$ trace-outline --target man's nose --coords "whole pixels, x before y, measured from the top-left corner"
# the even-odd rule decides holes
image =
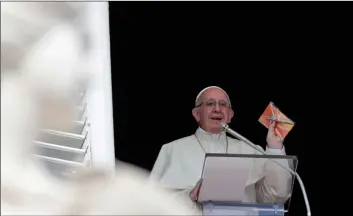
[[[220,108],[218,103],[217,102],[214,106],[214,110],[218,112],[220,111]]]

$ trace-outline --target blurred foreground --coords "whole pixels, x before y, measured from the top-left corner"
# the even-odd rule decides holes
[[[85,88],[89,88],[89,80],[94,78],[95,71],[89,71],[91,62],[87,58],[90,48],[87,37],[77,25],[76,19],[87,4],[108,4],[106,3],[28,2],[1,2],[1,215],[23,214],[32,215],[75,215],[79,214],[122,215],[182,215],[195,214],[183,205],[184,200],[177,200],[168,193],[152,184],[147,183],[148,174],[137,168],[117,162],[116,170],[114,174],[100,170],[81,168],[74,177],[68,180],[59,179],[50,174],[43,165],[34,159],[35,147],[33,143],[41,128],[50,128],[64,131],[69,129],[71,121],[74,115],[78,92]]]

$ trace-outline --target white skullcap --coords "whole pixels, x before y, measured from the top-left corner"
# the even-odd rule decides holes
[[[210,86],[208,87],[207,87],[200,91],[200,92],[197,96],[195,102],[195,106],[199,105],[197,104],[198,100],[202,94],[204,92],[209,89],[214,88],[216,88],[222,90],[226,95],[228,99],[230,107],[231,105],[230,99],[226,91],[221,88],[217,86]]]

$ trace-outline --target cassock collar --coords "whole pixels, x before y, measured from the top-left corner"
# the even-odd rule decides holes
[[[215,142],[220,142],[222,143],[226,141],[226,134],[227,133],[223,132],[219,134],[214,134],[207,132],[200,127],[199,127],[196,132],[197,137],[200,139],[206,140],[210,141],[211,140]]]

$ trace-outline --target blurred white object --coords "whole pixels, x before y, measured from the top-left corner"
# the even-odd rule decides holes
[[[178,215],[195,214],[175,200],[168,199],[169,193],[147,185],[147,174],[136,168],[118,163],[115,172],[114,155],[109,52],[108,17],[108,6],[106,2],[95,3],[77,2],[73,3],[61,2],[1,2],[1,211],[1,215],[67,215],[88,214],[103,215],[107,214],[116,215],[167,215],[171,214]],[[56,169],[55,173],[71,175],[76,172],[69,180],[57,178],[49,173],[35,158],[45,160],[51,170]],[[92,80],[89,86],[87,80]]]

